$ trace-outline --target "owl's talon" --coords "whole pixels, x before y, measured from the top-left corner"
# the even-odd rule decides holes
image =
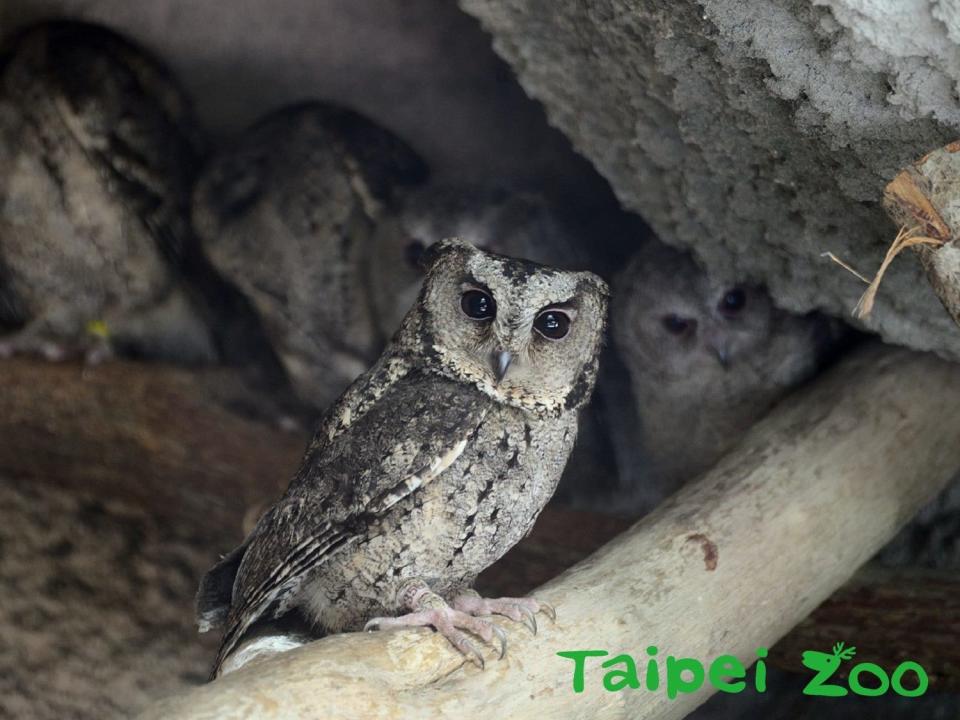
[[[503,659],[507,650],[507,636],[504,630],[495,624],[492,624],[493,631],[494,633],[500,641],[501,645],[499,659]]]
[[[520,611],[523,615],[522,623],[531,630],[533,635],[537,635],[538,629],[536,619],[533,613],[528,607],[520,606]]]
[[[0,358],[6,359],[17,355],[36,356],[50,362],[59,362],[65,359],[67,355],[65,348],[61,345],[52,341],[40,338],[28,333],[19,333],[0,340]]]
[[[491,621],[478,618],[450,607],[444,604],[444,606],[422,610],[397,617],[376,617],[369,620],[364,626],[364,631],[383,630],[406,627],[420,627],[431,626],[442,635],[468,660],[483,669],[484,665],[483,656],[463,630],[477,636],[487,643],[495,646],[495,639],[499,641],[500,659],[506,652],[507,640],[505,632]]]
[[[556,622],[557,615],[556,610],[553,606],[547,603],[538,600],[539,608],[552,622]]]
[[[439,632],[445,636],[464,657],[475,665],[481,670],[485,669],[485,662],[483,656],[473,643],[470,641],[464,633],[451,626],[444,629],[438,629]]]
[[[535,614],[542,611],[552,621],[556,621],[556,610],[552,605],[530,598],[511,598],[485,599],[472,591],[466,591],[454,599],[453,606],[458,610],[474,615],[489,615],[494,614],[504,616],[527,627],[535,635],[539,632]]]

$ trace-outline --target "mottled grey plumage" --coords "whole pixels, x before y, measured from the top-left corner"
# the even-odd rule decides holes
[[[393,200],[396,187],[423,181],[427,169],[411,149],[386,130],[352,111],[312,101],[280,110],[255,124],[206,168],[194,191],[193,220],[205,250],[216,268],[254,304],[273,347],[301,398],[318,407],[327,407],[377,356],[388,338],[379,332],[369,297],[370,236],[375,222]]]
[[[199,591],[198,614],[202,630],[225,622],[226,628],[215,672],[250,624],[298,608],[324,632],[360,629],[373,615],[406,608],[433,615],[431,622],[464,652],[472,651],[458,627],[490,640],[493,626],[447,605],[444,601],[469,588],[478,573],[500,557],[527,532],[555,488],[577,433],[577,412],[592,393],[606,310],[606,286],[591,273],[562,271],[482,252],[460,241],[444,241],[426,252],[427,275],[419,298],[379,361],[353,384],[325,416],[286,495],[263,516],[245,542],[206,575]],[[565,338],[550,340],[533,327],[545,308],[559,306],[571,321]],[[468,613],[486,610],[519,617],[519,607],[537,608],[535,601],[519,600],[501,606],[462,596],[453,602]],[[480,321],[467,316],[463,296],[479,288],[496,303],[495,318]],[[381,619],[379,626],[416,621]]]
[[[617,353],[627,373],[617,373],[613,362],[601,380],[602,399],[617,454],[621,491],[613,504],[627,512],[647,512],[668,495],[715,463],[782,395],[815,372],[840,335],[839,324],[816,314],[799,316],[777,309],[763,289],[706,274],[690,257],[653,240],[636,255],[615,282],[611,325]]]
[[[179,266],[191,249],[188,224],[189,188],[197,163],[197,149],[185,98],[164,69],[138,48],[105,29],[81,23],[55,21],[28,30],[14,42],[0,81],[0,311],[2,324],[22,328],[0,340],[0,354],[36,351],[55,358],[69,350],[108,351],[102,340],[105,329],[120,346],[132,345],[140,353],[190,360],[206,359],[214,354],[211,340],[182,284]],[[87,332],[93,322],[100,339]]]

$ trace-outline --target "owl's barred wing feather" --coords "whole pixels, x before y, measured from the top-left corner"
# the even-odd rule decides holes
[[[249,538],[237,569],[227,627],[214,673],[249,626],[265,614],[273,617],[285,612],[312,569],[327,561],[337,550],[363,537],[367,527],[401,501],[411,496],[455,462],[477,430],[492,402],[487,396],[439,376],[415,371],[390,384],[376,402],[333,437],[314,444],[287,493],[260,521]]]

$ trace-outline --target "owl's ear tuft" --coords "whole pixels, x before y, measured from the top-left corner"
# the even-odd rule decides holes
[[[580,273],[580,284],[590,287],[595,292],[604,298],[609,298],[611,293],[609,286],[604,280],[594,273],[585,271]]]
[[[419,264],[422,270],[428,271],[442,258],[457,252],[472,251],[476,250],[473,246],[466,242],[457,238],[448,238],[435,243],[426,248],[419,258]]]

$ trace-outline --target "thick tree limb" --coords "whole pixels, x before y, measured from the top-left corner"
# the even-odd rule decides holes
[[[557,650],[601,649],[641,656],[648,645],[657,644],[661,653],[709,659],[728,652],[750,662],[758,646],[769,647],[834,591],[946,483],[960,463],[960,417],[955,410],[960,399],[960,368],[932,357],[884,347],[868,347],[777,408],[716,468],[594,555],[542,587],[536,595],[558,606],[559,619],[533,639],[520,627],[510,626],[510,649],[504,661],[490,660],[482,672],[464,664],[440,638],[425,631],[333,636],[234,673],[216,682],[148,709],[141,717],[178,719],[316,717],[332,718],[501,717],[578,717],[681,718],[707,697],[709,690],[668,701],[663,691],[604,692],[598,663],[588,664],[585,693],[574,695],[571,689],[571,661],[556,656]]]

